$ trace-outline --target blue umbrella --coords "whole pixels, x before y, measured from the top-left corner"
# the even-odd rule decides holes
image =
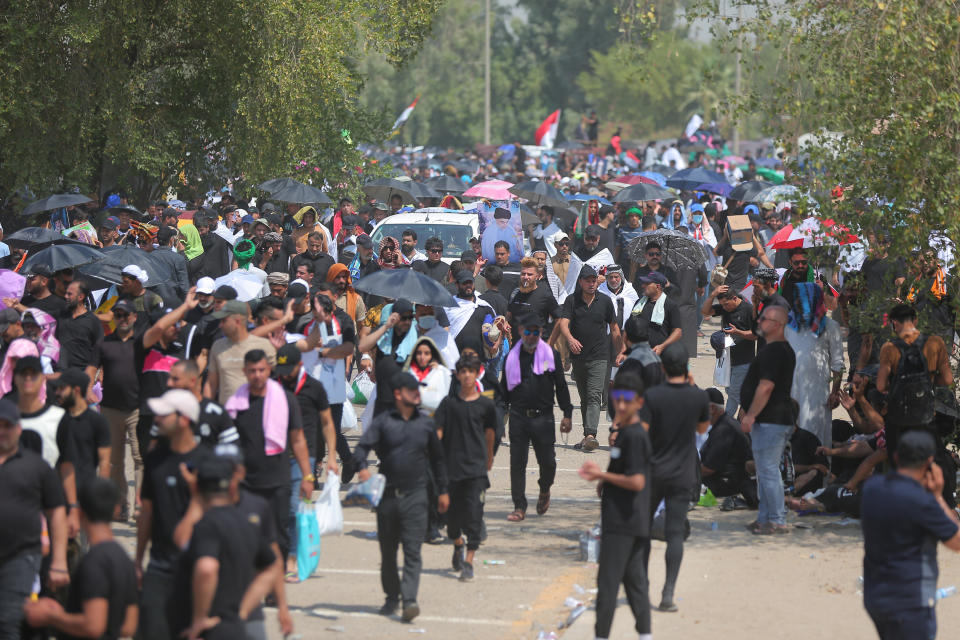
[[[569,201],[587,201],[596,200],[601,204],[606,205],[612,204],[608,200],[602,197],[581,193],[575,193],[577,194],[567,195],[564,197]]]
[[[724,197],[728,197],[733,188],[729,183],[723,182],[718,183],[705,183],[696,188],[696,191],[701,191],[711,193],[718,194]]]
[[[641,171],[637,175],[653,180],[662,187],[665,187],[667,178],[662,174],[657,172],[651,171]]]
[[[695,190],[701,185],[707,183],[721,183],[726,182],[725,175],[699,167],[678,171],[668,178],[666,182],[667,186],[677,189],[691,191]]]

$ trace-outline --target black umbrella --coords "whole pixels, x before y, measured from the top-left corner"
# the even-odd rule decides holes
[[[85,203],[91,202],[91,199],[81,194],[56,194],[33,202],[26,206],[20,215],[31,215],[42,212]]]
[[[645,183],[638,183],[620,191],[612,198],[613,202],[636,202],[656,200],[661,200],[674,197],[673,193],[662,187]]]
[[[543,204],[548,204],[557,207],[563,207],[567,206],[567,201],[564,195],[560,190],[545,182],[532,180],[518,183],[507,189],[510,193],[534,203]]]
[[[670,229],[658,229],[641,233],[626,246],[629,254],[633,260],[643,262],[645,258],[645,246],[652,241],[660,242],[665,258],[670,259],[677,267],[686,267],[697,268],[707,260],[707,254],[703,245],[685,233]]]
[[[104,260],[105,256],[101,250],[86,244],[77,243],[52,245],[28,257],[20,273],[27,274],[32,273],[32,267],[39,265],[44,265],[54,272],[66,269],[72,269],[85,265]]]
[[[300,204],[332,204],[331,200],[323,191],[316,187],[298,182],[289,178],[275,179],[276,182],[272,189],[263,189],[270,193],[272,199],[279,200],[284,202]],[[261,183],[261,187],[266,184],[274,182],[273,180],[266,183]]]
[[[397,178],[377,178],[366,183],[362,188],[367,197],[389,204],[391,198],[395,195],[400,195],[404,204],[415,204],[418,196],[413,194],[419,193],[418,187],[414,186],[414,182],[409,179],[404,180]]]
[[[449,175],[441,175],[426,180],[425,184],[435,190],[443,194],[460,194],[467,189],[463,182]]]
[[[423,199],[432,198],[439,199],[443,197],[443,194],[430,185],[411,180],[410,182],[411,190],[411,194],[418,199]]]
[[[61,233],[48,228],[36,227],[26,227],[15,232],[4,238],[4,242],[11,247],[35,251],[52,244],[69,244],[77,242],[65,236]]]
[[[727,199],[737,201],[749,201],[764,189],[774,186],[772,182],[758,180],[744,181],[732,189]]]
[[[268,180],[256,186],[256,188],[270,193],[285,188],[295,187],[301,183],[288,177],[282,177]]]
[[[695,190],[700,184],[717,183],[726,182],[726,178],[724,174],[708,170],[702,167],[697,167],[689,169],[681,170],[668,177],[666,183],[668,187],[683,190]]]
[[[105,258],[86,271],[96,277],[119,284],[119,274],[109,267],[116,268],[120,270],[129,265],[135,265],[147,271],[148,279],[146,285],[150,286],[172,281],[174,277],[168,264],[154,257],[151,253],[130,245],[118,245],[104,248]]]
[[[354,288],[358,291],[393,299],[405,299],[414,303],[432,306],[453,307],[457,306],[457,302],[453,297],[442,285],[432,278],[412,269],[388,269],[379,271],[364,277],[354,284]]]

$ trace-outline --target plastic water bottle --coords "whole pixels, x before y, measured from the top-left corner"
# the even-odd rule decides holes
[[[957,588],[951,585],[951,586],[939,588],[936,592],[935,597],[937,601],[953,596],[957,594]]]

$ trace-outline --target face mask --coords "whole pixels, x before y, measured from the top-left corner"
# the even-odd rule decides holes
[[[702,215],[698,214],[693,214],[692,219],[695,224],[699,224],[702,223],[703,217]]]
[[[418,326],[427,331],[437,326],[437,320],[435,316],[423,316],[419,318],[418,317],[417,322]]]

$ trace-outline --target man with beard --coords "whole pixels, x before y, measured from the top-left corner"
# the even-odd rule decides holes
[[[66,293],[66,307],[57,320],[56,336],[61,346],[60,369],[75,368],[83,370],[92,381],[96,375],[96,368],[92,363],[103,339],[103,329],[99,320],[87,307],[86,302],[89,296],[89,290],[85,284],[79,281],[74,281],[69,286]]]
[[[203,248],[202,263],[197,273],[198,276],[207,276],[215,279],[228,273],[231,269],[232,247],[225,239],[211,230],[212,220],[208,215],[195,216],[194,224],[200,236]]]
[[[779,293],[788,303],[792,304],[794,297],[794,289],[796,284],[802,282],[815,282],[815,273],[813,267],[809,263],[809,258],[805,249],[801,248],[789,249],[790,269],[786,271],[780,281]]]
[[[202,387],[201,372],[193,360],[180,360],[171,366],[167,381],[168,389],[180,389],[188,391],[195,397],[199,404],[199,416],[194,426],[195,436],[199,443],[210,446],[236,443],[239,436],[232,419],[222,406],[210,399],[202,398]],[[159,431],[155,424],[151,431],[152,438],[160,437]]]
[[[460,270],[456,275],[458,307],[447,311],[448,318],[451,324],[450,330],[460,351],[468,347],[472,348],[479,353],[483,353],[484,346],[491,347],[483,333],[483,324],[493,322],[495,314],[493,307],[476,295],[474,287],[474,275],[466,270]]]
[[[119,237],[117,232],[118,220],[114,216],[109,216],[101,223],[98,232],[98,238],[101,247],[117,246]]]
[[[194,328],[193,339],[197,343],[190,346],[189,353],[198,353],[204,349],[208,351],[214,341],[219,335],[219,322],[212,317],[212,313],[216,310],[215,286],[214,279],[207,277],[203,277],[196,282],[195,293],[197,301],[197,306],[189,310],[184,318],[185,322]]]
[[[32,266],[27,276],[25,291],[26,295],[22,298],[22,304],[18,303],[13,307],[22,313],[27,308],[37,308],[57,318],[66,307],[65,299],[52,293],[50,289],[53,274],[47,265],[38,264]]]
[[[430,277],[442,284],[446,281],[449,266],[441,260],[443,253],[443,243],[439,237],[431,237],[425,241],[426,261],[414,261],[413,268]]]
[[[643,285],[638,281],[652,272],[657,272],[663,275],[666,280],[663,290],[675,297],[679,296],[678,284],[679,276],[673,267],[663,261],[663,252],[660,243],[656,241],[647,242],[645,249],[646,264],[635,268],[635,287],[639,296],[644,296]]]
[[[411,229],[407,229],[402,232],[401,241],[401,261],[405,264],[411,264],[417,261],[427,260],[427,256],[416,248],[418,237],[415,231]]]
[[[59,405],[65,412],[57,432],[58,446],[61,452],[71,452],[65,456],[60,456],[73,464],[77,491],[96,477],[108,478],[110,473],[110,432],[108,424],[102,415],[90,409],[85,399],[86,390],[90,383],[85,373],[75,369],[63,371],[56,385],[56,398]],[[69,515],[71,526],[79,527],[76,508],[71,508]]]
[[[561,233],[563,233],[554,221],[554,210],[552,206],[544,205],[537,210],[537,215],[540,220],[540,224],[535,227],[530,235],[533,240],[533,248],[545,250],[551,258],[556,252],[556,243]]]
[[[358,346],[360,353],[370,353],[374,361],[376,383],[376,401],[374,407],[374,416],[389,410],[393,405],[393,389],[390,383],[391,377],[401,369],[407,355],[401,347],[408,345],[411,350],[416,336],[409,336],[414,318],[414,307],[408,300],[398,299],[392,304],[391,311],[385,322],[360,340]]]
[[[632,312],[648,323],[649,342],[654,351],[660,355],[665,347],[672,343],[680,341],[682,336],[681,319],[678,305],[664,291],[668,280],[661,272],[653,271],[637,279],[641,295]]]
[[[581,260],[585,262],[591,258],[599,252],[601,248],[599,244],[600,236],[600,230],[598,225],[589,225],[586,229],[581,244],[576,248],[575,253]]]
[[[753,282],[753,293],[751,301],[757,318],[762,314],[763,309],[769,306],[781,306],[789,311],[790,305],[784,297],[777,293],[779,276],[776,269],[761,268],[754,271]]]
[[[320,232],[314,231],[307,235],[306,250],[302,253],[293,257],[290,262],[290,273],[294,278],[299,266],[308,263],[312,264],[314,276],[319,282],[325,280],[328,270],[336,262],[326,251],[324,237]]]
[[[146,271],[137,265],[131,264],[123,268],[122,272],[121,283],[118,287],[119,298],[132,302],[138,315],[138,324],[136,328],[139,332],[146,327],[150,314],[155,310],[163,308],[164,304],[163,300],[159,295],[147,290],[144,286],[149,277]]]
[[[367,309],[362,297],[353,289],[349,270],[344,264],[336,263],[327,272],[326,281],[334,286],[336,290],[336,306],[347,314],[355,324],[366,316]]]
[[[283,238],[281,234],[274,231],[270,231],[264,235],[257,258],[255,260],[260,269],[269,274],[276,272],[289,273],[290,257],[283,247]]]

